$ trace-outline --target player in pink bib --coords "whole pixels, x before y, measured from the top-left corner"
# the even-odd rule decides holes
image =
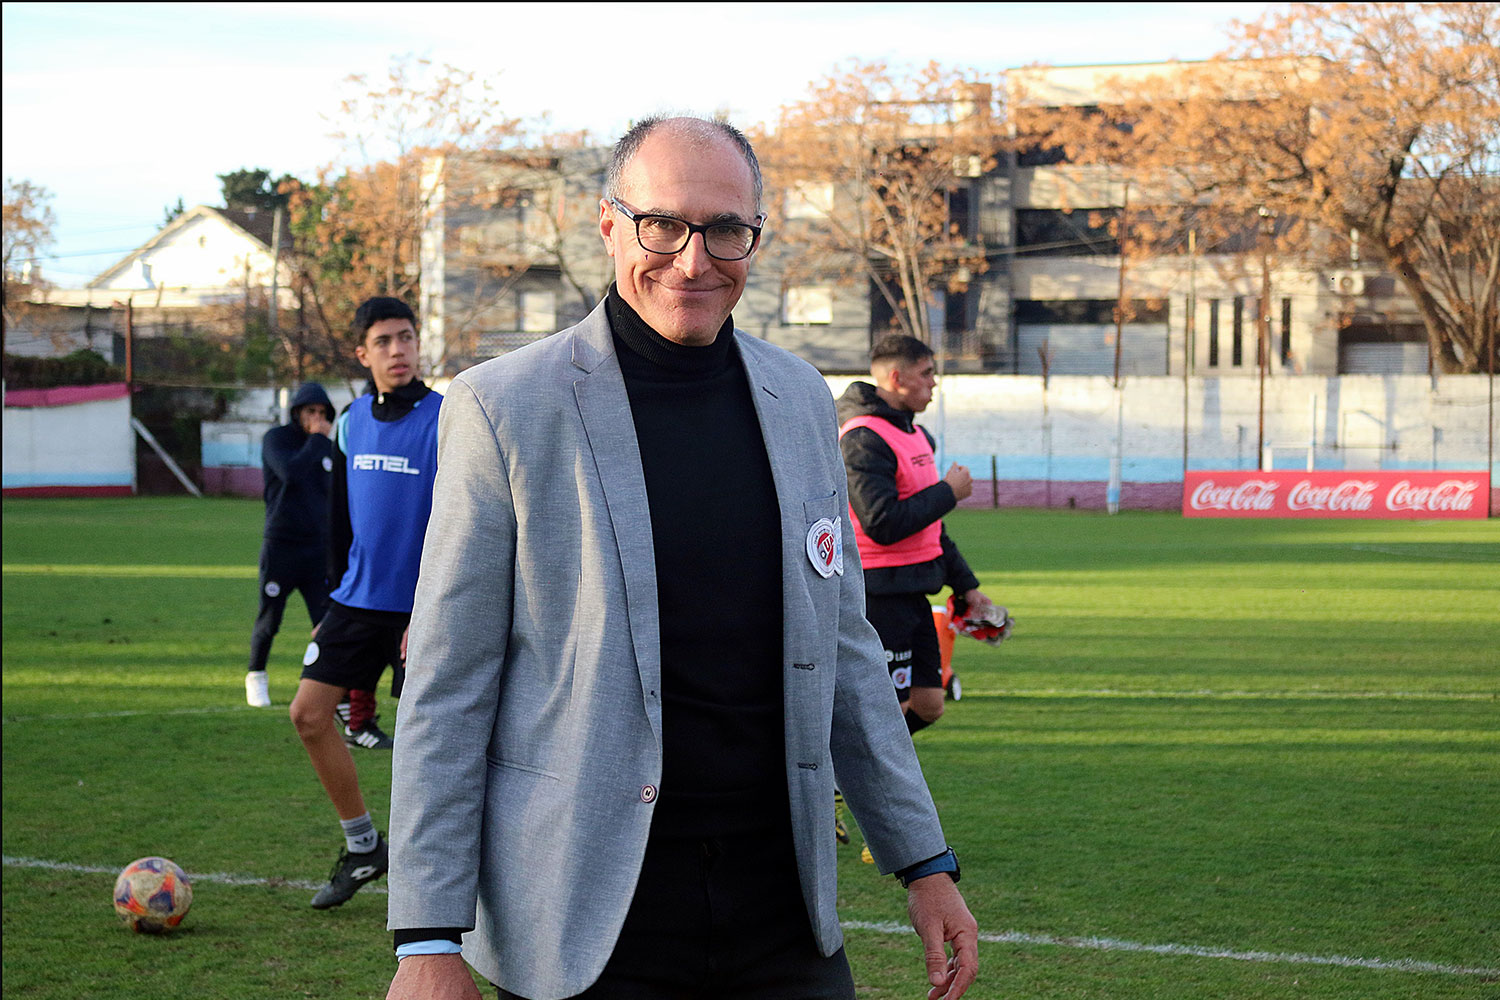
[[[881,636],[893,685],[912,733],[938,720],[944,708],[940,652],[928,598],[947,585],[964,605],[981,607],[992,603],[978,588],[978,580],[944,530],[941,519],[973,491],[969,470],[955,463],[939,478],[930,435],[913,420],[930,402],[936,383],[932,350],[916,338],[892,334],[878,341],[870,354],[873,383],[853,381],[838,401],[840,444],[848,476],[851,519],[865,576],[867,617]]]

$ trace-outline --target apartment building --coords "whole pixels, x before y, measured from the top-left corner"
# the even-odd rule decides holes
[[[1427,341],[1419,316],[1394,278],[1360,262],[1357,242],[1330,239],[1318,254],[1289,256],[1267,250],[1280,219],[1267,218],[1228,238],[1198,242],[1187,227],[1152,256],[1119,244],[1142,214],[1157,211],[1147,184],[1115,168],[1069,163],[1061,152],[1016,137],[1029,109],[1106,109],[1118,80],[1172,74],[1180,63],[1013,69],[1007,73],[1009,124],[1001,123],[993,156],[956,156],[943,198],[949,227],[966,262],[927,288],[926,321],[943,370],[950,373],[1231,376],[1257,373],[1264,320],[1270,374],[1424,373],[1429,370]],[[434,208],[423,242],[424,308],[430,369],[450,373],[576,322],[603,295],[613,274],[596,232],[607,148],[510,152],[430,164]],[[852,197],[848,189],[807,177],[777,187],[774,151],[761,151],[768,178],[766,234],[735,319],[738,327],[800,355],[828,374],[865,371],[870,341],[895,327],[893,303],[870,276],[883,262],[854,259],[849,250],[821,257],[822,273],[810,273],[798,251]],[[990,103],[976,86],[962,115],[986,114]]]

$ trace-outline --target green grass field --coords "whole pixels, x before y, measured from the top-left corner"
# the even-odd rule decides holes
[[[954,658],[966,696],[916,742],[965,874],[963,887],[985,936],[975,997],[1120,1000],[1225,998],[1500,999],[1500,523],[1213,521],[1162,515],[961,511],[947,522],[989,591],[1018,617],[1016,636],[999,649],[960,639]],[[5,501],[3,509],[4,995],[22,998],[381,998],[393,969],[380,891],[323,914],[306,905],[337,851],[337,826],[283,710],[298,673],[306,620],[295,600],[272,658],[272,712],[244,707],[242,678],[255,597],[260,505],[249,501],[145,498],[114,501]],[[926,988],[914,937],[890,926],[904,921],[904,892],[860,862],[856,845],[842,849],[842,912],[861,998],[920,998]],[[194,909],[179,932],[158,939],[128,934],[109,907],[114,870],[141,854],[166,854],[196,874]],[[358,751],[361,779],[383,827],[390,756]]]

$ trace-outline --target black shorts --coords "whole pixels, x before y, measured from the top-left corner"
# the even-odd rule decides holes
[[[866,606],[867,617],[879,634],[894,688],[900,701],[906,701],[912,687],[942,688],[941,653],[929,599],[925,594],[867,595]]]
[[[345,613],[341,606],[334,602],[322,620],[317,635],[309,644],[304,656],[301,677],[348,689],[373,691],[386,667],[401,668],[400,644],[406,625],[405,615],[391,623],[379,624],[358,620]]]

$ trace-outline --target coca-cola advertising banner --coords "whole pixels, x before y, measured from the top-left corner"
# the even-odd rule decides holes
[[[1387,472],[1196,471],[1185,475],[1182,515],[1190,517],[1282,517],[1307,518],[1434,519],[1486,518],[1490,476],[1483,472]]]

